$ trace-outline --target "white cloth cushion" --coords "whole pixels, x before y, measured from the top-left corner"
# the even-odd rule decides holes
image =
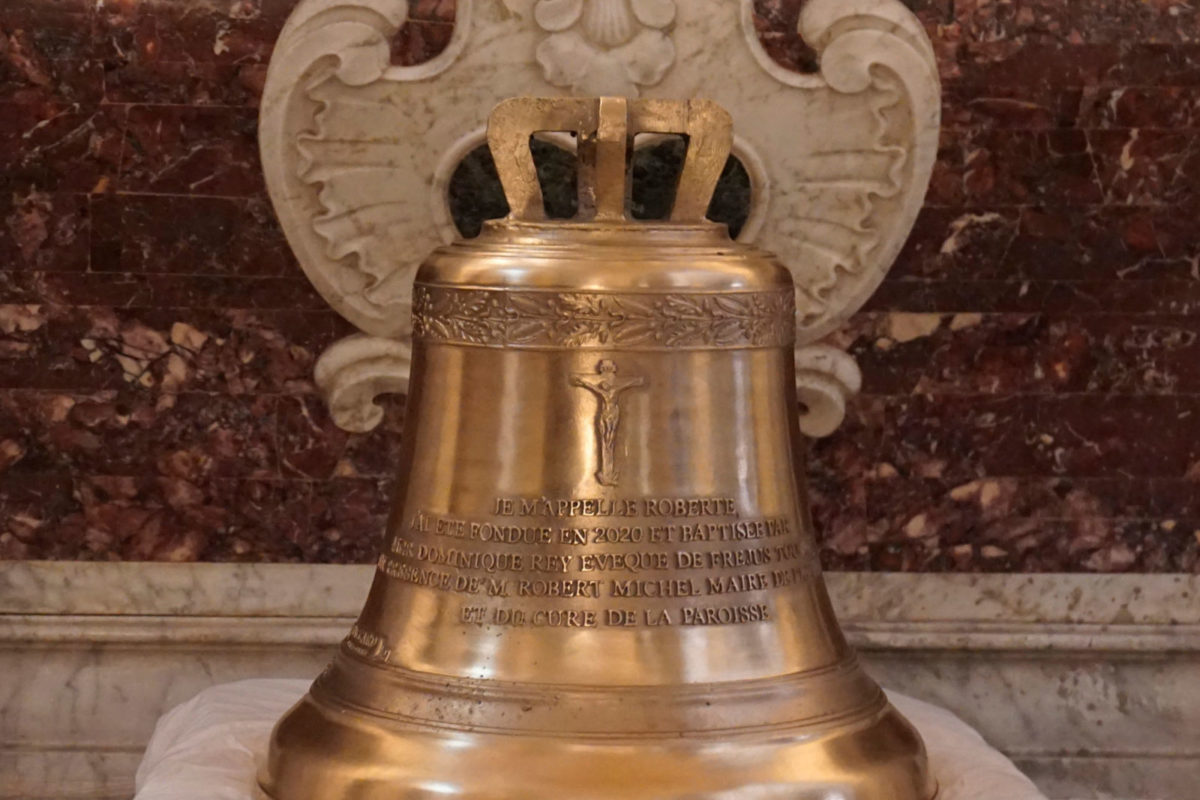
[[[137,800],[255,800],[257,767],[263,759],[274,723],[308,691],[309,680],[249,680],[210,688],[164,715],[159,721],[137,773]],[[920,730],[928,749],[932,768],[940,784],[939,800],[1047,800],[1005,756],[988,746],[981,736],[951,712],[889,691],[891,702]]]

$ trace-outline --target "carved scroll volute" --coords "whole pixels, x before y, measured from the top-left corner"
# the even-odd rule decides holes
[[[415,67],[392,66],[390,41],[408,19],[408,0],[305,0],[298,5],[281,33],[268,72],[260,113],[259,143],[268,190],[289,242],[308,278],[334,309],[368,335],[349,337],[321,356],[314,375],[339,428],[362,433],[379,425],[383,412],[373,401],[380,393],[407,392],[411,344],[411,277],[424,254],[450,239],[444,226],[429,224],[434,213],[418,187],[428,182],[427,177],[398,168],[386,151],[372,159],[371,147],[386,119],[349,121],[354,135],[344,136],[345,126],[323,116],[336,113],[327,98],[382,85],[430,80],[451,67],[466,45],[472,0],[459,0],[460,15],[468,23],[457,27],[449,47],[437,58]],[[405,214],[404,207],[416,202],[424,214]]]
[[[800,430],[809,437],[818,438],[829,436],[837,430],[845,418],[848,400],[860,391],[862,382],[861,373],[854,359],[845,352],[830,346],[814,345],[798,349],[795,356],[797,396],[801,405]]]
[[[799,20],[800,35],[819,52],[822,78],[833,91],[853,96],[873,89],[887,94],[891,83],[896,91],[895,104],[876,107],[880,128],[875,152],[896,154],[883,193],[873,194],[870,213],[861,221],[875,230],[873,247],[862,252],[862,243],[846,239],[847,263],[838,265],[848,273],[840,276],[816,274],[801,288],[822,301],[823,310],[801,321],[800,342],[814,341],[841,325],[848,316],[859,309],[877,289],[900,252],[921,210],[938,152],[941,111],[941,93],[935,53],[920,21],[901,3],[875,0],[808,0]],[[834,141],[841,131],[830,129]]]
[[[333,418],[340,427],[350,432],[363,433],[371,431],[383,421],[384,410],[374,402],[380,396],[386,394],[407,394],[409,387],[409,375],[411,367],[410,348],[396,340],[362,335],[348,337],[331,346],[319,360],[315,370],[315,381],[325,398]]]
[[[742,7],[743,32],[762,69],[782,84],[810,91],[830,91],[858,106],[856,125],[830,115],[823,130],[809,137],[807,153],[797,160],[777,150],[770,164],[758,167],[776,181],[796,175],[799,190],[767,210],[757,244],[780,254],[791,268],[797,289],[797,392],[802,403],[801,428],[806,435],[819,438],[832,434],[844,419],[847,400],[860,391],[862,376],[851,356],[835,348],[813,344],[845,322],[876,291],[901,250],[922,207],[937,156],[940,132],[941,93],[935,53],[920,21],[903,4],[889,0],[808,0],[799,16],[798,33],[819,55],[820,72],[815,75],[796,74],[777,65],[759,44],[751,3]],[[864,143],[863,131],[873,129]]]
[[[820,73],[799,75],[775,64],[758,42],[751,0],[498,0],[484,4],[458,0],[455,33],[447,50],[427,64],[403,68],[390,65],[390,41],[407,19],[409,0],[301,0],[277,42],[262,103],[260,141],[268,187],[286,235],[306,273],[331,306],[379,344],[361,337],[322,360],[320,386],[332,403],[336,423],[358,430],[375,419],[371,392],[404,388],[411,341],[411,285],[416,266],[432,249],[457,237],[446,196],[450,176],[463,157],[484,140],[483,126],[492,107],[507,96],[625,92],[630,98],[705,98],[728,109],[736,123],[735,152],[752,176],[751,215],[740,238],[778,253],[795,277],[799,347],[816,343],[862,305],[880,283],[898,253],[920,209],[937,151],[940,91],[932,48],[917,18],[898,0],[808,0],[801,13],[798,33],[819,52]],[[821,416],[805,426],[809,432],[831,428],[855,382],[827,357],[812,359],[800,349],[800,393]],[[371,364],[370,370],[349,369],[358,357]],[[394,380],[382,380],[380,369],[398,370]]]
[[[389,237],[389,220],[379,219],[375,227],[337,230],[341,215],[348,210],[345,198],[323,197],[320,188],[334,174],[358,173],[374,203],[386,195],[379,163],[358,163],[349,149],[323,159],[313,153],[310,145],[322,135],[321,115],[327,111],[316,91],[325,86],[366,87],[384,80],[411,81],[434,76],[453,60],[454,52],[415,68],[395,68],[390,65],[390,39],[407,20],[408,4],[403,0],[355,0],[354,4],[326,0],[308,0],[299,5],[282,32],[268,71],[260,114],[260,149],[268,189],[289,241],[309,279],[336,310],[362,330],[377,336],[403,337],[407,329],[411,287],[393,262],[382,255],[382,245]],[[361,139],[370,137],[371,131],[364,127]],[[441,242],[432,238],[426,243],[431,247]]]

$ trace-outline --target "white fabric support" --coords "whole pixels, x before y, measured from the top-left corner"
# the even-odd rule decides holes
[[[136,775],[137,800],[257,800],[256,771],[262,761],[273,724],[308,691],[309,681],[259,679],[212,687],[161,717]],[[934,772],[940,784],[939,800],[1047,800],[1004,755],[991,748],[977,732],[947,710],[889,691],[890,700],[918,728],[926,742]]]

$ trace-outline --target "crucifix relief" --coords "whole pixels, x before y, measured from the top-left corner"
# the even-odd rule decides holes
[[[595,432],[597,440],[598,468],[595,477],[600,484],[606,486],[617,486],[619,475],[615,462],[616,438],[621,414],[620,395],[628,389],[645,386],[645,377],[618,377],[618,369],[614,362],[605,358],[597,364],[595,374],[587,373],[572,375],[570,385],[586,389],[597,397],[597,412],[595,418]]]

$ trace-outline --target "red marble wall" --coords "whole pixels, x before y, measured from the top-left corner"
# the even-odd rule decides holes
[[[844,431],[816,447],[811,483],[828,566],[848,569],[1178,571],[1200,570],[1200,262],[1200,161],[1193,133],[1200,124],[1200,25],[1195,4],[1176,0],[915,0],[937,47],[946,86],[945,135],[932,191],[911,243],[881,292],[837,339],[861,360],[868,384]],[[255,109],[272,43],[294,0],[4,0],[0,17],[0,558],[368,561],[386,512],[390,464],[403,418],[394,400],[382,430],[362,438],[343,435],[329,422],[309,377],[316,354],[350,329],[314,294],[291,257],[265,199],[256,156]],[[454,0],[413,0],[413,19],[395,39],[396,62],[415,63],[444,47],[452,26]],[[777,59],[803,68],[812,55],[792,34],[800,0],[759,0],[762,37]]]
[[[1200,6],[1179,0],[960,0],[928,3],[921,11],[935,40],[945,86],[943,146],[926,210],[888,282],[840,337],[864,366],[866,393],[847,432],[820,447],[816,481],[827,560],[841,567],[916,570],[1200,571],[1200,148]]]

